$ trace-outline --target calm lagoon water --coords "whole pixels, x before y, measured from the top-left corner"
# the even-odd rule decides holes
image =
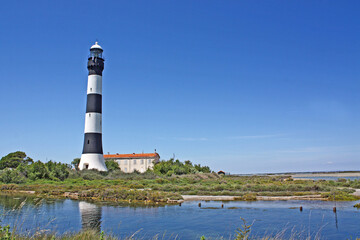
[[[26,199],[25,205],[19,210],[12,210],[20,205],[25,199],[24,197],[0,196],[0,207],[2,214],[1,225],[9,224],[18,228],[23,232],[33,232],[39,229],[61,233],[78,231],[82,229],[93,228],[122,237],[129,236],[135,233],[139,237],[149,239],[158,234],[161,236],[165,235],[165,239],[174,239],[177,235],[177,239],[199,239],[203,234],[209,239],[219,239],[222,235],[226,240],[234,236],[235,229],[241,226],[242,222],[240,217],[244,218],[249,223],[254,223],[252,228],[255,235],[260,237],[266,235],[274,235],[281,231],[285,230],[285,237],[290,235],[294,232],[300,232],[304,238],[309,235],[314,236],[318,233],[324,239],[355,239],[360,236],[360,211],[352,206],[357,202],[292,201],[262,201],[248,202],[236,201],[228,202],[206,201],[201,202],[202,207],[198,207],[198,202],[186,202],[180,206],[176,205],[166,206],[148,206],[142,207],[125,205],[97,204],[82,201],[66,200]],[[337,209],[336,214],[332,210],[336,203]],[[298,210],[303,205],[303,211]],[[220,208],[223,203],[225,208]]]
[[[353,181],[354,180],[360,180],[360,177],[359,176],[345,177],[326,176],[317,176],[301,177],[296,177],[295,175],[294,179],[301,179],[318,180],[330,180],[337,181],[339,179],[345,179]]]

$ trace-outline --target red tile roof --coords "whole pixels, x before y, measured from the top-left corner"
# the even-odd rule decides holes
[[[105,153],[104,158],[114,158],[118,159],[119,158],[144,158],[157,157],[161,158],[160,157],[158,153],[142,153],[138,154],[135,153],[131,154],[106,154]]]

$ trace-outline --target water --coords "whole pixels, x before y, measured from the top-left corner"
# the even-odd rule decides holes
[[[25,197],[0,196],[0,207],[3,216],[1,224],[16,225],[23,232],[33,232],[39,229],[60,233],[71,232],[91,228],[111,233],[119,237],[129,236],[135,233],[139,237],[149,239],[158,234],[165,239],[174,239],[177,234],[177,239],[199,239],[203,234],[209,239],[218,239],[221,235],[226,239],[233,238],[236,229],[242,225],[241,217],[245,219],[249,224],[253,223],[252,231],[256,236],[273,235],[285,230],[284,237],[289,236],[294,232],[299,232],[304,238],[310,234],[313,238],[318,233],[324,239],[355,239],[360,236],[360,211],[352,206],[357,202],[336,202],[337,212],[332,212],[335,202],[313,201],[261,201],[249,202],[235,201],[229,202],[203,201],[200,209],[197,202],[186,202],[181,205],[141,207],[137,206],[106,204],[107,203],[98,204],[81,201],[63,200],[27,199],[25,205],[19,210],[12,210],[25,200]],[[299,211],[299,206],[303,206],[303,212]],[[220,208],[223,203],[225,208]]]
[[[354,180],[360,180],[360,177],[358,176],[343,177],[327,176],[316,176],[300,177],[296,177],[296,176],[292,178],[297,179],[301,179],[318,180],[330,180],[337,181],[339,179],[345,179],[353,181]]]

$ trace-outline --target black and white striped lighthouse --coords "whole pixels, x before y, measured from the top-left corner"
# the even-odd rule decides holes
[[[86,108],[85,127],[84,145],[79,166],[79,170],[88,169],[96,169],[100,171],[107,171],[103,155],[102,140],[102,74],[104,67],[104,60],[102,56],[103,50],[97,41],[90,49],[90,54],[87,65],[88,71],[87,100]]]

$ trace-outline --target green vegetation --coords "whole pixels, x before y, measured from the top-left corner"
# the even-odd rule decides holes
[[[118,163],[113,160],[109,160],[105,162],[106,166],[108,170],[108,171],[119,170],[120,168]]]
[[[273,175],[261,176],[220,176],[215,173],[210,173],[209,167],[192,164],[189,160],[183,163],[177,160],[162,161],[155,165],[154,169],[141,174],[137,172],[131,173],[122,173],[115,161],[107,161],[107,167],[112,171],[102,172],[94,170],[87,170],[79,171],[72,169],[70,165],[50,161],[46,163],[29,161],[25,153],[17,152],[8,155],[0,160],[9,165],[15,166],[8,159],[13,159],[18,163],[16,168],[6,168],[0,171],[0,191],[5,192],[33,191],[37,194],[46,197],[54,197],[59,198],[64,197],[90,199],[105,201],[122,201],[171,202],[182,199],[181,195],[225,195],[236,196],[236,199],[250,201],[256,200],[257,196],[292,196],[315,195],[330,200],[355,200],[359,198],[350,194],[360,187],[360,180],[351,180],[341,179],[337,181],[314,180],[294,180],[289,176],[277,176]],[[76,168],[80,159],[74,159],[72,163]]]
[[[36,180],[45,179],[62,181],[66,179],[69,175],[69,167],[67,164],[57,163],[51,161],[44,163],[39,161],[35,162],[31,162],[31,164],[25,163],[19,163],[15,169],[7,168],[0,171],[0,181],[4,183],[14,183],[18,184],[20,183],[24,183],[30,180],[34,181]]]
[[[1,158],[0,163],[0,170],[2,170],[6,168],[16,168],[21,164],[26,164],[33,163],[33,161],[31,158],[27,157],[25,153],[20,151],[18,151],[16,152],[10,153],[7,155]]]
[[[71,164],[74,168],[75,170],[79,170],[78,166],[80,162],[80,158],[76,158],[72,160],[74,161],[71,162]]]
[[[191,161],[188,160],[183,163],[178,160],[174,161],[174,159],[171,159],[167,161],[161,161],[157,164],[155,165],[153,170],[156,174],[169,176],[176,175],[192,174],[197,173],[210,173],[211,171],[209,167],[207,166],[201,166],[200,164],[196,165],[198,164],[193,165]]]

